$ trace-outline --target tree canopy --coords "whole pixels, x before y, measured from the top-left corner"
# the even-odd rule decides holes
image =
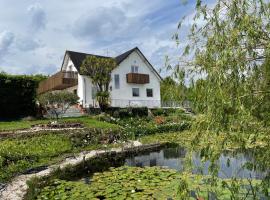
[[[244,127],[249,127],[250,122],[255,120],[259,123],[269,121],[270,105],[270,89],[269,85],[270,81],[270,67],[269,63],[270,53],[270,3],[262,0],[218,0],[214,6],[209,6],[205,4],[201,0],[197,0],[196,8],[196,12],[193,19],[193,23],[188,37],[189,41],[182,56],[193,56],[189,63],[197,73],[206,75],[203,87],[197,87],[197,99],[200,103],[204,101],[204,104],[202,112],[205,113],[208,121],[208,128],[215,127],[230,129],[234,128],[240,130]],[[182,21],[178,25],[181,30]],[[176,34],[174,39],[178,40],[178,35]]]
[[[78,102],[79,98],[76,94],[66,91],[59,91],[57,92],[49,92],[42,94],[38,97],[39,104],[45,109],[46,109],[47,113],[48,114],[52,117],[55,117],[57,121],[58,119],[61,114],[65,114],[66,112],[70,107],[70,106],[74,105]]]
[[[83,62],[81,68],[81,72],[85,75],[86,75],[90,78],[91,78],[92,83],[97,86],[97,91],[98,89],[97,95],[97,99],[99,103],[100,108],[103,110],[108,106],[109,102],[109,84],[111,80],[111,74],[112,70],[116,68],[117,66],[115,59],[111,58],[100,57],[94,56],[87,56],[85,60]]]

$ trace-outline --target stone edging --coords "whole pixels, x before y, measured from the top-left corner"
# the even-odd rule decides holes
[[[26,182],[32,178],[35,177],[42,177],[49,176],[54,170],[54,169],[58,168],[62,169],[68,166],[75,166],[79,164],[96,156],[101,156],[105,154],[114,152],[115,153],[121,153],[130,151],[147,150],[158,147],[162,144],[154,144],[142,145],[140,142],[136,141],[132,141],[124,146],[123,148],[113,148],[109,150],[94,150],[89,152],[85,152],[79,153],[76,157],[72,158],[68,158],[64,161],[57,165],[53,165],[48,167],[47,169],[31,174],[26,174],[20,175],[14,178],[11,182],[6,185],[2,191],[0,191],[0,199],[3,200],[22,200],[24,197],[27,191],[27,186]]]

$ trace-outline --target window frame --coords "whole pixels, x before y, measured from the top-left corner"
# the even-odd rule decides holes
[[[118,74],[114,74],[114,85],[115,89],[120,89],[120,75]],[[117,88],[116,79],[117,81],[116,77],[118,77],[118,86]]]
[[[140,97],[140,88],[132,88],[132,97]],[[138,91],[138,96],[136,95],[134,96],[135,93],[134,92],[135,89],[139,90]]]
[[[131,68],[131,73],[139,73],[139,66],[135,65],[132,65]]]
[[[153,93],[153,88],[146,88],[146,97],[149,97],[150,98],[154,96]],[[151,90],[151,96],[148,96],[148,90]]]

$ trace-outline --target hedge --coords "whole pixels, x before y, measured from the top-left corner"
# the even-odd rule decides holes
[[[4,73],[0,73],[0,119],[11,119],[18,118],[26,116],[35,115],[36,113],[36,108],[35,104],[36,98],[36,90],[38,86],[39,81],[41,81],[45,77],[40,75],[35,76],[17,75],[9,75]]]
[[[143,117],[148,116],[148,108],[146,107],[130,107],[126,108],[114,107],[110,107],[106,109],[105,112],[106,113],[116,118],[136,117]],[[101,112],[99,108],[88,108],[87,111],[90,115],[100,114]]]

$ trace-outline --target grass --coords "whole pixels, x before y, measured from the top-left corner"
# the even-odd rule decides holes
[[[23,129],[27,129],[31,128],[32,125],[39,124],[45,124],[49,122],[51,120],[47,119],[43,119],[45,120],[37,120],[29,121],[25,120],[9,121],[4,121],[0,122],[0,132],[3,131],[13,131]],[[102,128],[107,129],[112,128],[110,129],[115,129],[119,128],[119,126],[107,122],[99,121],[95,119],[88,117],[73,117],[71,118],[63,118],[58,121],[63,122],[78,122],[82,123],[85,127],[90,128]]]
[[[22,172],[27,169],[30,168],[47,163],[54,157],[58,156],[64,153],[72,151],[72,145],[68,138],[63,135],[47,134],[49,135],[44,135],[36,137],[24,139],[12,139],[4,140],[0,142],[0,168],[2,173],[0,173],[0,181],[4,181],[7,180],[14,175],[18,173]]]
[[[14,138],[10,139],[0,140],[0,183],[3,182],[9,181],[12,177],[29,169],[45,165],[51,165],[59,162],[69,155],[83,151],[87,151],[95,149],[105,149],[120,146],[117,144],[109,144],[105,146],[96,140],[102,133],[96,132],[92,137],[93,141],[89,141],[88,143],[85,143],[86,139],[82,131],[75,132],[73,131],[68,131],[54,132],[41,132],[40,134],[33,137],[18,138]]]

